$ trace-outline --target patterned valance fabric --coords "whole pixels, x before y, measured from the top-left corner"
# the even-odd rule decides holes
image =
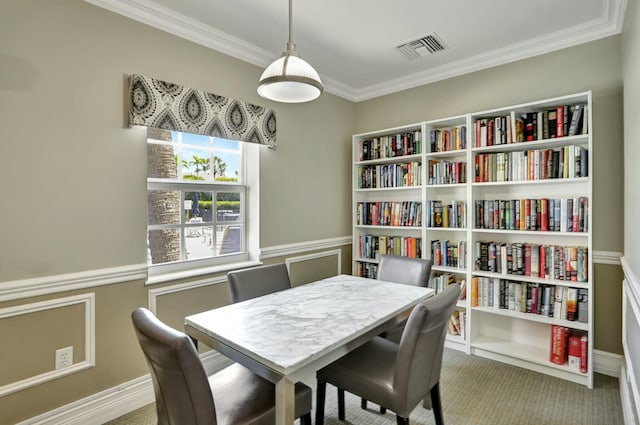
[[[189,88],[140,75],[132,75],[130,79],[130,100],[129,125],[137,125],[255,143],[266,145],[274,149],[276,148],[276,119],[274,111],[260,106]]]

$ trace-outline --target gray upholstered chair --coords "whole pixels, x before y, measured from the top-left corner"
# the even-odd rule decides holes
[[[431,403],[437,425],[444,425],[440,399],[439,385],[441,364],[448,321],[456,305],[460,291],[459,284],[452,284],[441,293],[418,305],[411,312],[399,345],[385,338],[377,337],[317,372],[316,425],[323,425],[326,384],[330,383],[338,388],[338,415],[340,420],[344,420],[344,391],[350,392],[395,412],[398,425],[409,425],[409,413],[430,393]]]
[[[275,385],[238,364],[233,364],[208,378],[193,343],[187,335],[166,325],[158,319],[148,309],[138,308],[131,313],[134,329],[149,367],[154,387],[158,420],[158,425],[228,425],[237,424],[272,425],[275,420]],[[301,417],[301,425],[311,425],[311,413],[312,393],[309,387],[298,383],[295,387],[295,418]]]
[[[432,262],[430,259],[412,258],[400,256],[386,255],[382,255],[378,266],[377,279],[392,282],[417,286],[426,287],[431,273]],[[386,338],[398,343],[402,334],[405,322],[401,322],[392,329],[383,334]]]
[[[254,298],[271,293],[291,288],[287,267],[284,263],[262,266],[227,273],[232,302],[234,303]]]

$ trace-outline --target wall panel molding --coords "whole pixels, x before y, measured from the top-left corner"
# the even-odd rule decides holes
[[[79,295],[49,300],[41,302],[27,304],[6,308],[0,310],[0,320],[11,317],[22,315],[80,304],[84,304],[84,338],[85,342],[84,351],[84,360],[65,368],[50,371],[9,384],[0,387],[0,397],[74,373],[90,368],[95,367],[95,294],[93,293]]]
[[[89,288],[147,278],[147,264],[132,265],[94,270],[29,279],[10,281],[0,283],[0,302],[62,292]]]
[[[288,271],[291,272],[290,268],[292,263],[302,262],[325,257],[334,256],[338,256],[337,263],[337,275],[341,274],[342,256],[342,252],[339,248],[335,250],[332,250],[320,252],[315,253],[301,256],[289,257],[285,259],[285,263]]]
[[[150,289],[148,292],[148,302],[149,310],[157,315],[157,297],[173,293],[191,290],[193,289],[227,282],[226,276],[220,276],[218,277],[203,279],[185,283],[177,284],[155,289]]]
[[[100,425],[151,403],[155,400],[151,378],[148,374],[74,402],[16,424],[17,425]],[[231,364],[231,361],[224,356],[214,351],[210,351],[200,356],[207,374],[212,374]]]

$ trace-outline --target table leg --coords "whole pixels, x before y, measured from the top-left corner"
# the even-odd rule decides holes
[[[285,377],[284,377],[276,383],[275,405],[276,409],[276,425],[293,425],[295,419],[294,415],[295,397],[295,384]]]

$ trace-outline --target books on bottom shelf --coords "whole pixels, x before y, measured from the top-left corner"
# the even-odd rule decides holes
[[[466,340],[466,311],[455,309],[450,319],[448,326],[448,331],[449,335],[459,337]]]
[[[551,325],[550,350],[550,361],[555,364],[562,365],[568,364],[569,369],[582,373],[587,373],[588,369],[588,338],[585,333],[573,330],[566,327],[555,325]]]

